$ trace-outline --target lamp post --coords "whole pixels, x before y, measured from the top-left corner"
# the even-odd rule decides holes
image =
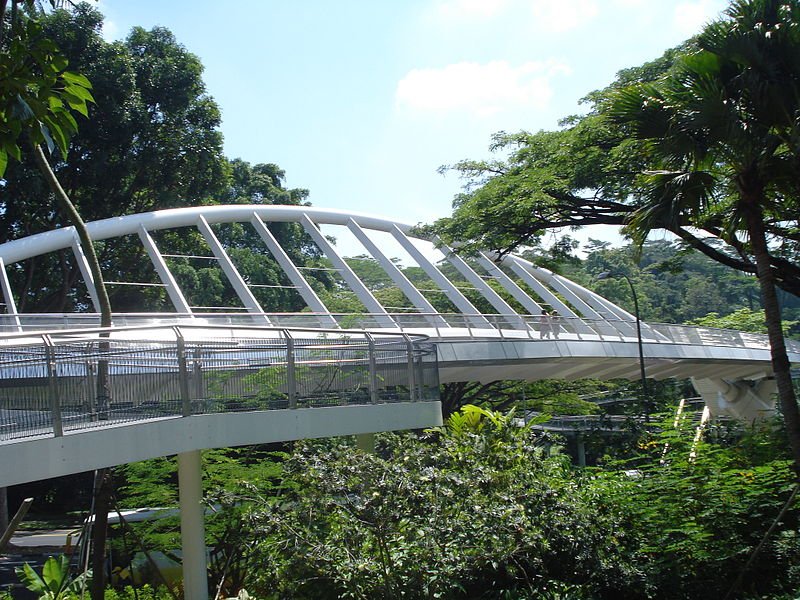
[[[601,280],[615,278],[625,278],[630,287],[634,303],[640,369],[642,396],[642,402],[645,413],[645,421],[649,423],[649,404],[643,349],[643,343],[641,331],[641,324],[638,300],[634,285],[629,277],[626,274],[609,271],[605,271],[597,275],[596,279]]]

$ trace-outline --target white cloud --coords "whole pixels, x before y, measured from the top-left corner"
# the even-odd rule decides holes
[[[109,42],[112,42],[122,37],[122,33],[116,23],[108,16],[109,10],[106,0],[98,0],[95,7],[104,15],[104,19],[101,34],[104,39]]]
[[[442,0],[433,6],[433,12],[436,18],[443,21],[448,22],[455,20],[484,20],[495,16],[503,11],[509,5],[509,0]]]
[[[647,0],[614,0],[614,4],[619,7],[626,8],[640,8],[645,6],[648,4]]]
[[[561,0],[557,2],[553,0],[536,0],[531,7],[537,28],[556,33],[561,33],[578,28],[596,17],[599,11],[597,0]]]
[[[537,62],[527,62],[516,67],[505,61],[493,61],[488,63],[462,62],[440,68],[413,69],[398,83],[395,96],[397,105],[413,110],[431,112],[462,111],[481,117],[487,117],[509,109],[521,107],[542,108],[548,105],[553,93],[550,83],[551,78],[558,74],[568,74],[570,70],[566,64],[557,61]]]
[[[677,30],[683,35],[688,37],[700,32],[704,25],[719,16],[720,8],[720,2],[712,0],[695,0],[682,2],[675,7],[673,15],[674,24]]]

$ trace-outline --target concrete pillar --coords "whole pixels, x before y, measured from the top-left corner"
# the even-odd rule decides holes
[[[178,454],[179,491],[183,563],[184,597],[193,600],[208,600],[206,552],[204,529],[204,505],[203,507],[201,452],[197,450]]]
[[[731,380],[712,378],[692,378],[692,384],[710,410],[712,416],[731,416],[742,421],[749,422],[764,420],[775,414],[775,403],[774,398],[777,388],[774,378],[769,377],[759,379],[749,380]]]
[[[582,436],[579,433],[576,438],[577,454],[578,464],[581,468],[586,466],[586,457],[585,444]]]

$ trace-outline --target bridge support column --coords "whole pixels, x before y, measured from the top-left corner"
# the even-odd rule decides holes
[[[580,433],[576,437],[576,448],[578,463],[579,467],[586,467],[586,452],[584,439]]]
[[[193,600],[208,600],[206,552],[204,529],[204,507],[202,501],[202,479],[201,452],[197,450],[178,454],[179,491],[183,564],[184,597]]]
[[[733,380],[705,378],[693,378],[692,383],[695,389],[700,395],[713,416],[727,415],[746,422],[761,421],[775,414],[775,403],[773,397],[777,390],[776,384],[773,377],[766,377],[755,380]]]

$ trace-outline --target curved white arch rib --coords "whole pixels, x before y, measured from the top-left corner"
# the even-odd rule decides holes
[[[430,314],[435,312],[429,303],[391,263],[375,244],[370,244],[363,230],[381,231],[393,235],[405,248],[459,309],[476,326],[492,327],[453,284],[409,242],[414,225],[363,213],[316,207],[269,205],[227,205],[178,208],[110,218],[86,223],[91,239],[98,241],[136,234],[142,238],[155,269],[166,285],[171,301],[178,312],[190,313],[189,306],[149,236],[149,232],[182,227],[197,227],[204,233],[228,278],[238,290],[244,305],[254,312],[261,312],[257,303],[247,291],[235,268],[225,257],[223,247],[214,248],[214,235],[207,226],[220,223],[251,222],[293,284],[300,290],[308,306],[317,314],[329,312],[310,288],[266,228],[258,226],[266,222],[293,222],[303,224],[312,236],[317,233],[310,228],[316,225],[336,225],[348,227],[421,312]],[[509,268],[538,294],[544,304],[557,310],[562,316],[574,319],[633,321],[634,317],[616,305],[571,281],[515,256],[505,256],[498,262]],[[41,255],[70,248],[79,255],[80,251],[74,227],[66,227],[0,244],[0,267]],[[476,273],[448,247],[434,240],[449,261],[495,308],[498,314],[513,315],[515,311]],[[478,257],[482,267],[495,279],[532,315],[539,315],[543,306],[527,294],[496,266],[496,254],[484,253]],[[386,313],[365,288],[356,292],[372,312],[380,315]],[[14,304],[3,270],[4,294],[8,303]],[[432,326],[448,326],[436,315],[427,318]],[[322,247],[329,258],[336,260],[335,249]],[[511,319],[513,327],[525,329],[525,322]],[[90,276],[79,256],[79,265],[83,267],[85,279],[90,280]],[[383,326],[393,327],[395,323],[383,316]],[[360,287],[350,273],[350,287]],[[326,319],[322,326],[332,326],[331,319]],[[92,281],[87,281],[89,292],[93,293]],[[318,245],[325,246],[325,239],[317,239]],[[340,264],[339,270],[347,270],[346,264]]]
[[[137,234],[141,227],[148,231],[192,226],[196,226],[201,217],[211,224],[249,221],[254,214],[268,222],[301,222],[304,215],[317,224],[341,225],[346,226],[351,219],[366,229],[390,232],[395,226],[408,235],[414,225],[362,213],[314,207],[273,205],[216,205],[170,209],[110,218],[87,223],[87,228],[92,239],[98,241],[128,235]],[[70,226],[12,241],[0,245],[0,256],[6,265],[40,255],[71,247],[75,236],[74,228]]]

